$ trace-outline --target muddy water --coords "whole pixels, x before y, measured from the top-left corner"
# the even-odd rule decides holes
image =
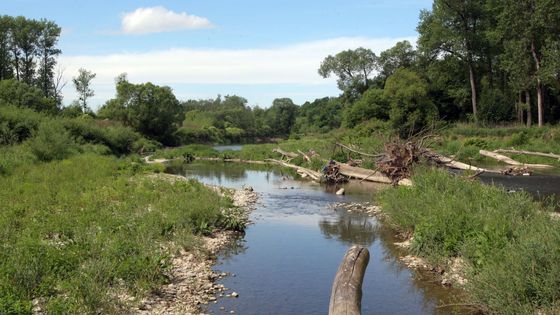
[[[238,293],[238,298],[224,297],[209,306],[207,311],[213,314],[230,314],[231,310],[238,314],[327,314],[331,287],[338,267],[345,252],[353,243],[369,247],[371,258],[364,278],[362,305],[363,314],[447,314],[449,310],[437,309],[436,305],[457,302],[459,293],[436,284],[430,275],[410,271],[398,261],[399,249],[395,247],[392,234],[374,219],[363,215],[331,208],[334,203],[347,202],[372,201],[380,187],[369,183],[348,185],[346,196],[337,196],[322,186],[303,181],[292,180],[290,175],[278,169],[233,164],[211,163],[195,163],[174,171],[189,177],[193,177],[207,183],[236,188],[251,186],[260,194],[260,200],[256,210],[250,215],[253,223],[246,231],[246,235],[219,255],[215,269],[233,274],[220,281],[229,289]]]

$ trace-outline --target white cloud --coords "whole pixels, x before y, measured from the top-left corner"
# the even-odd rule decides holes
[[[214,25],[206,18],[188,14],[185,12],[177,13],[160,6],[155,7],[139,8],[135,10],[135,11],[123,14],[121,22],[122,28],[122,33],[127,34],[144,34],[193,29],[210,28]]]
[[[408,40],[414,43],[417,38],[380,38],[347,37],[309,42],[286,46],[257,49],[192,49],[188,48],[136,53],[124,53],[96,56],[62,56],[60,62],[66,69],[67,80],[77,74],[79,68],[85,68],[98,74],[93,83],[98,104],[114,96],[114,78],[121,73],[126,72],[130,81],[138,83],[151,81],[155,84],[171,86],[179,98],[185,99],[193,96],[183,95],[181,88],[188,84],[229,85],[264,85],[330,85],[336,89],[335,78],[324,79],[318,75],[317,70],[322,60],[329,54],[335,54],[343,50],[364,47],[378,53],[393,46],[397,41]],[[76,98],[72,87],[67,88],[64,92],[66,103]],[[217,90],[208,96],[214,96],[225,91]]]

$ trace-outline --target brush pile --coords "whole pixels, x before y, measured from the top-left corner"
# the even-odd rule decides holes
[[[425,154],[426,150],[422,148],[416,143],[411,141],[405,142],[394,141],[385,145],[384,151],[376,161],[377,169],[383,174],[390,178],[393,184],[398,183],[401,179],[410,178],[412,166],[419,161],[421,156]]]

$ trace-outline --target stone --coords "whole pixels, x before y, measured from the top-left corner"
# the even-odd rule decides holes
[[[240,295],[236,292],[232,292],[231,296],[235,298],[236,298]]]
[[[339,189],[336,193],[336,195],[343,195],[345,194],[345,190],[346,189],[343,188]]]

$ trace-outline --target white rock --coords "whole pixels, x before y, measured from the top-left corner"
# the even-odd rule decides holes
[[[342,188],[340,189],[335,193],[338,195],[343,195],[345,194],[345,190],[346,189]]]

